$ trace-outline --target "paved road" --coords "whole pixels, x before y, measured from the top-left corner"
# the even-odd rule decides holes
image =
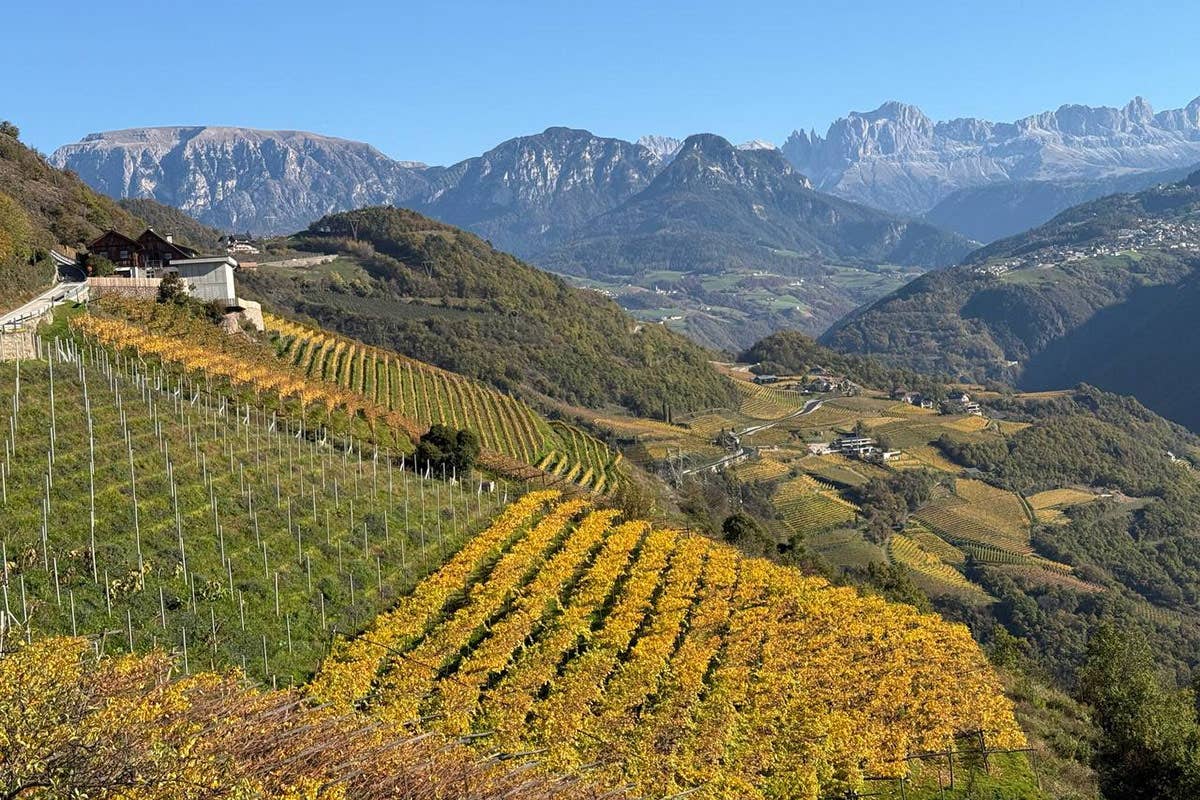
[[[769,429],[780,423],[811,413],[822,406],[824,398],[810,400],[800,409],[784,417],[762,424],[748,427],[740,431],[735,432],[739,438]],[[746,456],[746,450],[743,446],[735,452],[724,456],[717,460],[697,467],[682,470],[684,476],[706,471],[714,471],[719,470],[729,463],[738,461]]]
[[[65,281],[57,284],[23,305],[0,316],[0,329],[7,330],[19,327],[23,324],[40,317],[55,306],[67,301],[81,299],[87,289],[87,282]]]

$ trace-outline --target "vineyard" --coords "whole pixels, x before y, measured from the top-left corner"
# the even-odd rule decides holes
[[[738,411],[746,416],[754,419],[767,420],[777,419],[795,411],[803,401],[803,397],[797,392],[782,390],[735,379],[733,382],[740,395]]]
[[[888,545],[888,553],[891,559],[932,582],[931,592],[935,594],[944,594],[949,593],[963,595],[974,599],[987,600],[986,596],[979,587],[969,581],[961,572],[944,562],[938,553],[927,550],[920,541],[898,533],[891,536]]]
[[[840,454],[835,453],[826,455],[805,457],[797,464],[801,469],[822,481],[842,486],[855,486],[867,483],[869,479],[876,477],[886,477],[889,473],[884,468],[861,461],[850,459]]]
[[[1038,522],[1042,524],[1059,525],[1066,525],[1070,520],[1065,512],[1067,508],[1096,500],[1097,494],[1079,489],[1063,488],[1040,492],[1027,498],[1029,505],[1033,509]]]
[[[957,479],[955,483],[955,495],[936,502],[918,511],[918,518],[952,543],[969,542],[984,547],[993,547],[1016,554],[1027,555],[1033,552],[1030,542],[1030,518],[1024,505],[1017,495],[973,479]]]
[[[790,468],[781,462],[765,457],[761,457],[757,459],[738,466],[734,468],[734,473],[740,481],[748,483],[757,482],[770,482],[783,478],[789,474]]]
[[[618,458],[602,442],[570,426],[548,423],[523,402],[476,381],[444,370],[269,314],[264,318],[280,358],[305,376],[349,392],[425,426],[439,423],[476,432],[485,448],[598,492],[613,488],[618,479]]]
[[[324,655],[334,631],[357,631],[464,543],[502,498],[471,487],[418,478],[403,460],[388,458],[363,441],[286,418],[258,404],[210,388],[207,379],[194,380],[90,340],[43,340],[43,360],[0,363],[3,452],[0,473],[3,632],[22,637],[58,633],[93,637],[98,651],[164,648],[178,652],[183,670],[237,665],[266,683],[302,681]]]
[[[831,486],[805,474],[779,485],[772,500],[779,515],[794,534],[806,534],[853,522],[857,517],[858,511],[857,507],[841,498]]]
[[[484,734],[478,741],[489,752],[536,752],[541,766],[558,771],[580,771],[608,785],[629,785],[636,795],[667,796],[703,787],[705,797],[816,797],[863,788],[865,778],[905,774],[909,754],[952,747],[955,734],[981,730],[993,746],[1017,745],[1023,740],[999,684],[965,628],[763,562],[740,557],[730,547],[637,521],[617,522],[614,512],[594,510],[581,500],[557,501],[554,492],[536,492],[519,500],[361,636],[339,643],[311,686],[315,697],[339,707],[356,707],[387,722],[419,723],[462,735]]]
[[[553,449],[536,465],[541,469],[599,493],[603,493],[614,486],[619,477],[618,468],[623,456],[610,450],[603,442],[571,425],[557,421],[550,423],[561,449]]]

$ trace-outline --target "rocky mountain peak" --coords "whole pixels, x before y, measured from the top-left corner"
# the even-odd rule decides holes
[[[890,100],[871,112],[853,112],[831,124],[825,137],[794,131],[782,148],[789,161],[821,189],[843,197],[903,214],[923,213],[957,190],[1003,183],[1035,181],[1089,181],[1123,174],[1179,168],[1200,162],[1200,97],[1184,108],[1155,113],[1149,102],[1138,96],[1120,108],[1067,105],[1004,124],[969,117],[934,123],[918,107]]]
[[[737,149],[742,150],[776,150],[779,148],[774,144],[762,139],[753,139],[737,145]]]
[[[808,180],[797,172],[776,148],[756,148],[740,149],[719,135],[706,133],[689,136],[682,144],[671,164],[665,167],[654,183],[657,187],[688,185],[713,187],[724,186],[739,186],[761,191],[771,191],[783,180],[798,186],[810,187]]]
[[[675,137],[659,135],[645,135],[637,139],[636,144],[645,147],[664,162],[671,160],[678,151],[683,141]]]

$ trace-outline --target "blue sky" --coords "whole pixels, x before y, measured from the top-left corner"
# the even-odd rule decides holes
[[[18,123],[26,141],[45,151],[94,131],[147,125],[219,124],[311,130],[370,142],[393,157],[446,164],[481,152],[506,138],[561,124],[630,139],[645,133],[681,135],[709,130],[738,142],[757,137],[780,143],[794,127],[824,129],[847,110],[867,110],[891,98],[917,104],[935,119],[967,115],[1005,121],[1068,103],[1120,105],[1139,93],[1159,109],[1181,106],[1200,94],[1200,4],[1167,0],[1141,12],[1133,2],[1030,2],[911,2],[655,2],[327,2],[126,0],[38,2],[6,1],[1,17],[7,33],[0,55],[0,115]]]

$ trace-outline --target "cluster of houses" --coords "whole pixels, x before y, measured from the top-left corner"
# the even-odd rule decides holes
[[[933,409],[937,407],[937,402],[932,398],[926,396],[918,392],[909,391],[902,389],[897,389],[892,394],[892,398],[910,405],[917,407],[929,409]]]
[[[772,374],[754,375],[753,382],[759,385],[780,385],[780,388],[799,392],[803,394],[823,393],[831,393],[836,392],[846,396],[852,396],[860,393],[862,388],[847,378],[818,372],[809,374],[800,379],[788,379],[788,383],[783,383],[784,379]]]
[[[260,304],[238,298],[235,275],[240,263],[231,255],[205,255],[174,241],[173,236],[159,234],[150,227],[135,239],[111,229],[88,245],[89,254],[106,258],[114,267],[112,276],[88,276],[89,294],[94,298],[110,294],[133,296],[154,296],[161,280],[168,275],[177,275],[183,280],[189,294],[202,301],[222,305],[227,315],[239,315],[260,330],[263,326]]]
[[[225,245],[226,252],[232,256],[238,256],[259,255],[261,251],[256,242],[253,238],[247,234],[244,236],[236,236],[222,237],[221,243]]]
[[[999,276],[1011,271],[1028,268],[1048,268],[1058,264],[1140,250],[1170,250],[1191,253],[1200,252],[1200,224],[1184,220],[1140,219],[1132,227],[1120,229],[1105,237],[1087,243],[1065,244],[1051,244],[1009,259],[987,262],[974,268],[975,273]]]
[[[949,392],[946,399],[940,403],[934,399],[920,393],[897,389],[892,394],[893,399],[921,408],[934,409],[940,409],[943,414],[964,414],[978,416],[983,416],[983,411],[981,405],[972,399],[966,391],[956,390]]]
[[[811,453],[821,455],[837,453],[849,457],[869,462],[882,464],[891,462],[901,458],[903,452],[896,450],[884,450],[876,440],[869,437],[857,435],[846,435],[839,438],[830,443],[815,443],[808,446]]]

